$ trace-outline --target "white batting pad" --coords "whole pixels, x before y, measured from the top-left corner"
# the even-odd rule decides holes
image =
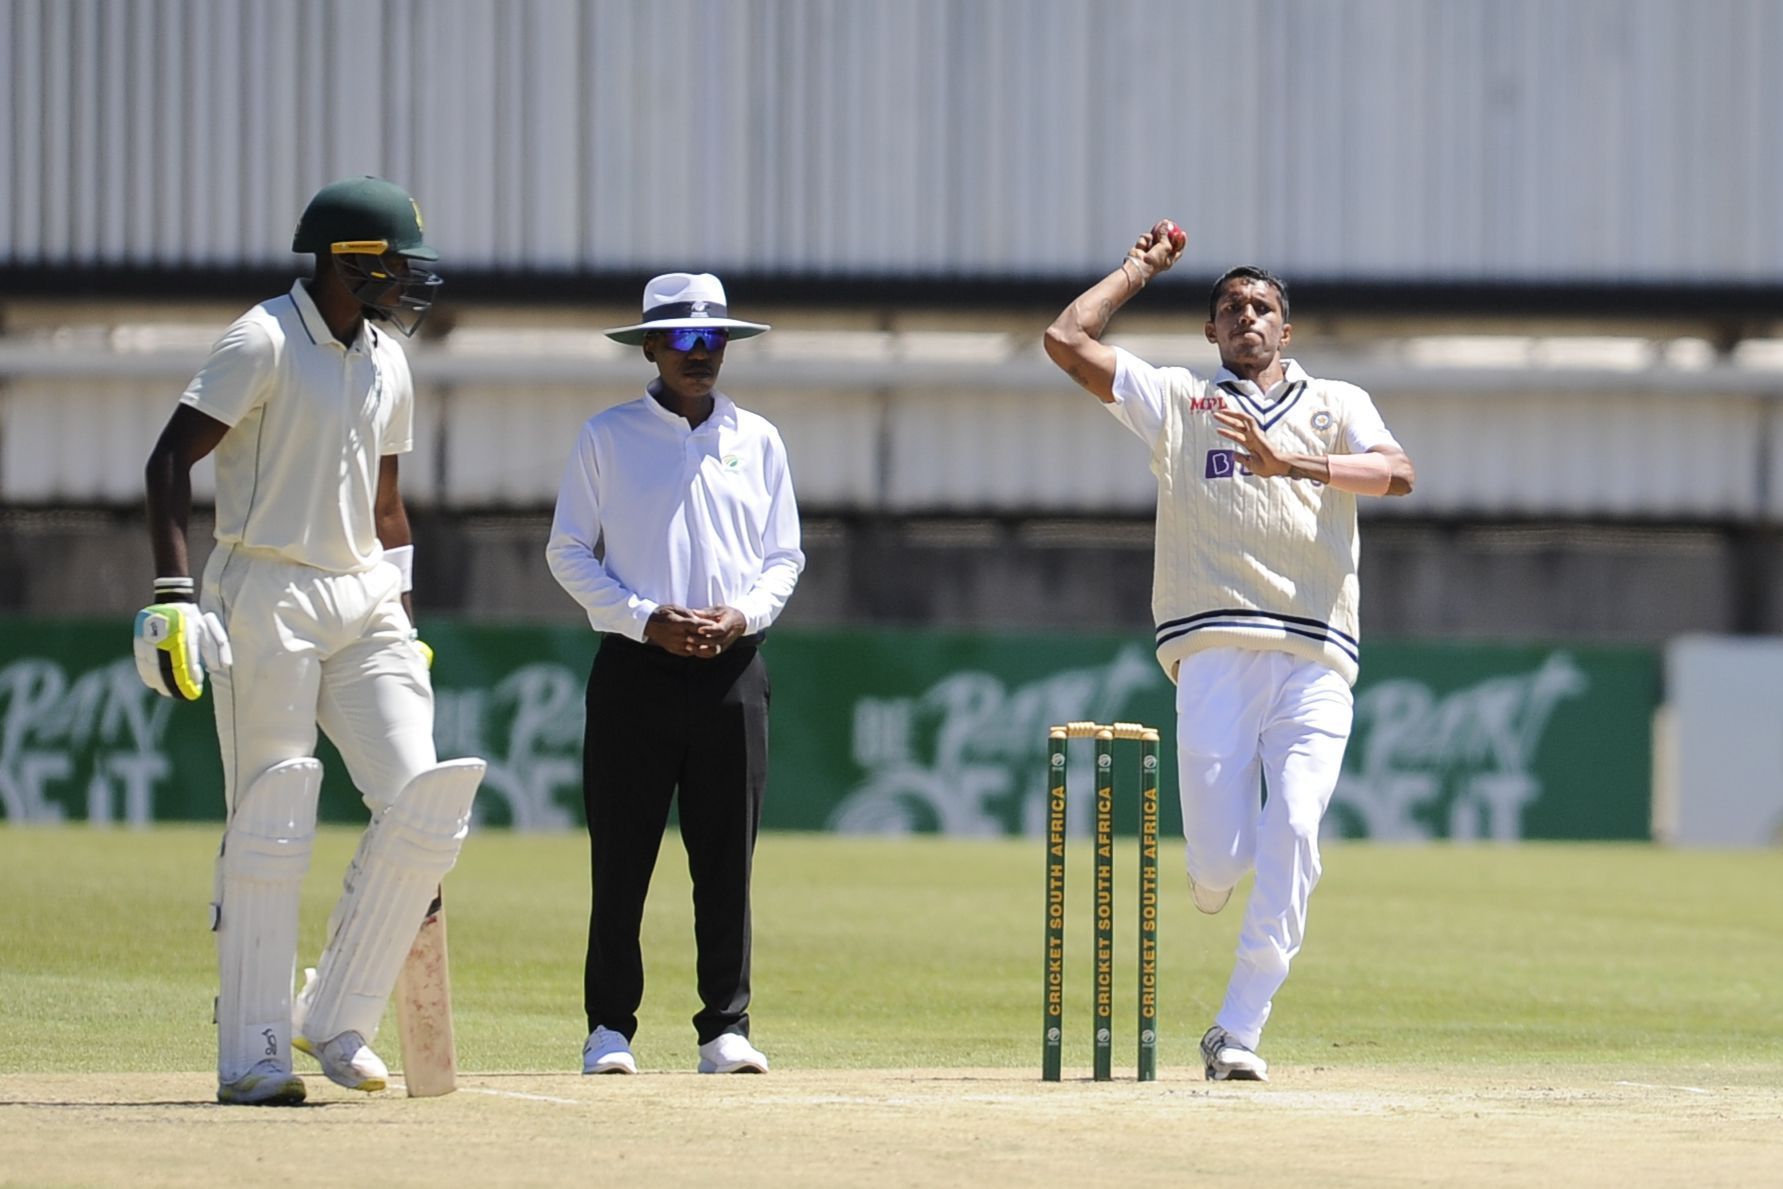
[[[303,1033],[318,1045],[348,1030],[357,1031],[369,1042],[374,1037],[397,976],[442,878],[453,867],[468,830],[472,800],[486,768],[482,760],[463,759],[445,762],[413,778],[391,806],[374,819],[361,846],[332,919],[330,938],[318,964],[318,977],[309,997]]]
[[[227,1084],[246,1074],[256,1063],[271,1058],[290,1070],[292,978],[297,944],[299,895],[313,847],[322,764],[312,757],[278,763],[259,776],[235,802],[216,867],[213,925],[217,940],[220,981],[216,1010],[219,1040],[219,1078]]]

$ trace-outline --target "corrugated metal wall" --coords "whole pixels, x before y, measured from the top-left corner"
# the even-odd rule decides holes
[[[1414,499],[1363,501],[1370,516],[1667,520],[1783,524],[1783,368],[1738,366],[1611,371],[1405,368],[1313,350],[1302,356],[1315,372],[1355,378],[1371,389],[1388,423],[1419,465],[1420,482]],[[1040,357],[1036,337],[999,363],[955,364],[943,376],[912,369],[900,383],[864,364],[803,364],[736,353],[725,366],[725,389],[778,425],[787,444],[801,507],[822,513],[1144,516],[1153,508],[1156,487],[1142,445]],[[637,395],[647,372],[618,351],[527,367],[513,360],[424,347],[413,354],[418,386],[415,451],[402,459],[404,496],[415,505],[466,511],[550,507],[577,429],[592,412]],[[203,351],[119,358],[91,350],[49,367],[42,362],[0,387],[0,504],[136,504],[148,450]],[[1155,336],[1126,341],[1157,359],[1207,365],[1195,350],[1163,349]],[[194,471],[194,494],[207,501],[213,490],[208,460]],[[873,378],[837,382],[831,375],[851,371]],[[15,364],[0,351],[0,375]]]
[[[1438,279],[1772,281],[1783,268],[1783,4],[1750,0],[886,0],[0,0],[0,60],[9,101],[0,122],[0,262],[17,265],[281,263],[300,205],[319,184],[351,172],[382,172],[417,192],[439,245],[455,263],[540,269],[651,269],[669,260],[771,272],[1008,276],[1080,273],[1106,265],[1139,229],[1166,213],[1188,225],[1196,274],[1236,259],[1262,259],[1294,276]]]

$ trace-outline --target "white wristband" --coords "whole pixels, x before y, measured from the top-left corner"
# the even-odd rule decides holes
[[[405,593],[413,590],[413,560],[414,548],[412,544],[384,548],[384,559],[395,566],[401,575],[399,590]]]

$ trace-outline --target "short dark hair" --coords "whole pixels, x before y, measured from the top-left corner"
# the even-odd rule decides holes
[[[1283,322],[1289,321],[1289,300],[1286,285],[1279,277],[1258,266],[1242,265],[1230,269],[1216,281],[1209,298],[1209,321],[1213,320],[1216,316],[1219,297],[1226,284],[1233,279],[1242,279],[1262,282],[1274,287],[1279,297]]]

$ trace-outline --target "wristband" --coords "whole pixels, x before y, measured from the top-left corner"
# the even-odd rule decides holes
[[[1134,264],[1134,280],[1137,285],[1142,288],[1146,285],[1147,281],[1131,255],[1124,258],[1120,267],[1124,275],[1127,264]]]
[[[413,589],[413,557],[414,549],[412,544],[384,548],[384,559],[395,566],[401,575],[399,590],[406,593]]]
[[[1388,493],[1391,482],[1391,464],[1389,459],[1378,453],[1331,455],[1326,458],[1331,487],[1354,494],[1384,497]]]
[[[171,600],[176,601],[195,601],[195,580],[188,576],[167,576],[155,578],[153,584],[154,597],[156,602]]]

